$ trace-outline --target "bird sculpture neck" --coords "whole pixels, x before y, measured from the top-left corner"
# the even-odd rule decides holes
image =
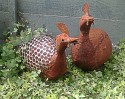
[[[81,26],[80,30],[80,34],[83,35],[89,35],[90,30],[91,26],[86,26],[82,28]]]
[[[59,48],[58,46],[57,54],[60,56],[64,54],[65,54],[65,49],[66,51],[67,45],[63,43],[61,44],[60,44]]]
[[[90,35],[91,24],[87,25],[89,26],[85,25],[82,25],[80,28],[80,32],[79,39],[81,43],[80,45],[83,46],[81,44],[86,42],[89,41],[89,35],[90,37],[89,33]]]

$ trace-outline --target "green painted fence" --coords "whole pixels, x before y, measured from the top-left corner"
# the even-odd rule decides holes
[[[125,37],[125,6],[125,0],[2,0],[3,1],[13,2],[15,1],[16,7],[13,6],[13,8],[16,8],[17,8],[17,12],[20,12],[24,18],[24,19],[28,20],[30,28],[31,26],[33,30],[37,28],[42,27],[44,23],[47,27],[48,31],[53,33],[53,35],[55,35],[59,33],[59,32],[55,25],[57,21],[58,22],[65,22],[67,25],[69,29],[70,33],[70,35],[75,37],[76,36],[79,34],[79,29],[78,25],[79,21],[79,17],[83,14],[81,9],[84,3],[87,2],[89,3],[90,7],[90,13],[94,18],[95,16],[95,24],[91,27],[98,27],[102,28],[107,32],[111,39],[113,43],[117,43],[118,40],[124,37]],[[12,6],[12,5],[8,5],[8,8],[12,7]],[[16,13],[15,15],[13,15],[15,20]],[[1,6],[3,2],[0,2]],[[14,22],[13,19],[12,22]]]
[[[16,5],[15,7],[16,3],[15,0],[0,0],[0,41],[2,38],[2,32],[6,30],[7,29],[8,29],[12,30],[13,26],[16,21],[16,12],[15,14],[16,10]]]

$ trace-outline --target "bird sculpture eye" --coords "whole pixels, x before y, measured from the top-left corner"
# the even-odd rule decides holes
[[[64,39],[61,40],[64,41]]]

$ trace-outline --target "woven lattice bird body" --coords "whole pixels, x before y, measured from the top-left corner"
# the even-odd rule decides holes
[[[40,70],[41,68],[44,69],[48,69],[48,64],[50,64],[52,57],[56,52],[56,44],[54,38],[53,38],[50,36],[47,35],[45,36],[34,38],[30,41],[28,43],[24,44],[21,45],[21,53],[24,57],[26,59],[26,63],[28,68]]]
[[[34,69],[41,70],[41,72],[40,76],[46,78],[50,79],[54,79],[58,77],[64,75],[67,70],[66,59],[65,50],[69,45],[70,43],[77,42],[75,41],[79,38],[72,38],[68,36],[68,30],[64,23],[58,23],[57,26],[62,33],[56,36],[56,38],[52,38],[52,37],[47,35],[39,37],[36,37],[34,38],[30,41],[21,45],[20,47],[21,51],[21,55],[26,59],[26,66],[29,68]]]

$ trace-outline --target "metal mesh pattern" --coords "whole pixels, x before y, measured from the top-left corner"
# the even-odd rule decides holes
[[[36,69],[38,70],[41,69],[39,70],[43,69],[47,69],[48,67],[48,65],[51,61],[52,57],[56,51],[55,46],[56,46],[55,43],[54,39],[52,37],[48,36],[42,36],[44,37],[33,38],[32,40],[25,44],[23,44],[20,46],[21,50],[21,53],[24,58],[26,58],[26,63],[28,68],[29,67],[32,69]]]

